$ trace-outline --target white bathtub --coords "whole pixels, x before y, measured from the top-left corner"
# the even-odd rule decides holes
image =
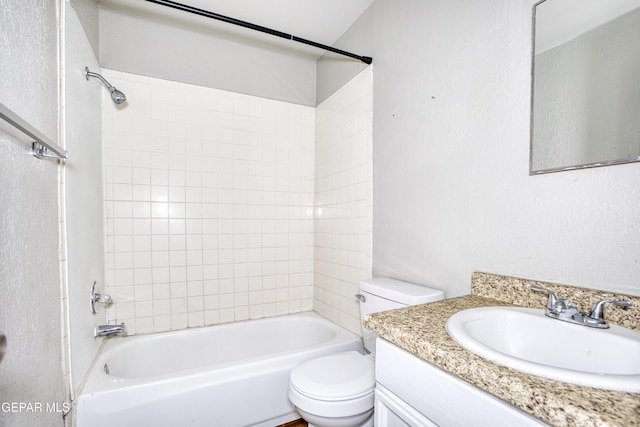
[[[226,427],[257,426],[270,427],[299,418],[287,396],[289,371],[300,362],[313,356],[339,351],[353,350],[362,351],[362,339],[311,312],[158,334],[108,339],[92,370],[80,396],[74,401],[77,427],[106,427],[179,426]]]

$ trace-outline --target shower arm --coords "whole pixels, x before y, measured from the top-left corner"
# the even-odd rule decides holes
[[[85,67],[85,74],[86,80],[89,80],[89,77],[95,77],[102,81],[109,90],[112,91],[113,87],[104,77],[97,73],[89,71],[88,67]]]
[[[89,67],[85,67],[85,76],[88,81],[89,77],[93,77],[97,78],[107,87],[111,94],[111,98],[113,102],[117,105],[119,105],[126,101],[126,95],[120,91],[114,86],[109,83],[103,76],[98,73],[90,72],[88,68]]]

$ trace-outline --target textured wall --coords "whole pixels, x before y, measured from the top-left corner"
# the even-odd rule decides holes
[[[30,0],[17,3],[11,0],[0,0],[0,8],[3,12],[0,16],[0,74],[5,80],[0,86],[0,101],[53,140],[57,141],[58,100],[57,23],[56,3],[48,0]]]
[[[0,417],[0,424],[9,426],[62,425],[62,413],[46,410],[46,403],[54,404],[61,408],[65,397],[63,374],[61,326],[61,304],[58,232],[58,167],[55,161],[35,159],[30,153],[30,144],[15,139],[0,131],[0,150],[4,156],[0,166],[0,237],[0,328],[8,337],[8,352],[0,367],[0,402],[42,404],[42,411],[23,412],[3,411]],[[12,2],[2,0],[0,6],[0,75],[4,76],[0,90],[0,102],[7,105],[41,131],[57,141],[58,90],[57,53],[57,12],[55,2],[47,1]]]
[[[312,308],[313,236],[313,173],[314,108],[126,73],[107,71],[109,80],[128,95],[128,102],[119,109],[105,96],[103,132],[106,170],[107,283],[116,302],[110,317],[127,323],[131,334],[170,330],[308,310]]]
[[[373,138],[374,178],[373,275],[395,277],[444,289],[448,297],[469,293],[471,272],[479,270],[640,295],[640,228],[636,225],[640,214],[640,163],[536,176],[528,176],[531,63],[531,17],[533,1],[465,1],[379,0],[370,7],[374,71],[374,127]]]
[[[359,74],[317,107],[316,112],[315,184],[315,222],[314,311],[357,334],[361,333],[360,315],[358,301],[354,296],[358,291],[360,281],[371,277],[372,187],[372,84],[370,67]]]
[[[0,146],[5,160],[0,165],[0,181],[4,187],[0,194],[0,286],[2,290],[0,301],[0,330],[6,334],[8,341],[7,353],[0,366],[0,402],[40,402],[44,408],[46,403],[56,403],[61,406],[64,399],[64,387],[62,367],[61,306],[58,253],[58,219],[57,162],[38,160],[31,155],[29,146],[0,131]],[[9,426],[62,425],[61,414],[53,412],[6,412],[2,410],[0,424]]]

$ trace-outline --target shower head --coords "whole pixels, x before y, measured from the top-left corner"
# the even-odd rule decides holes
[[[117,89],[113,86],[101,75],[97,73],[91,72],[89,71],[88,67],[85,67],[85,76],[88,81],[90,77],[95,77],[102,81],[105,86],[109,89],[111,93],[111,97],[114,103],[117,105],[124,103],[126,101],[126,97],[124,93]]]
[[[121,104],[126,101],[126,97],[124,93],[114,87],[113,86],[111,90],[110,88],[111,93],[111,97],[114,103],[118,105]]]

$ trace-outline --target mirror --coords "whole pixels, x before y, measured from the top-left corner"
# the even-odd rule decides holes
[[[531,123],[530,174],[535,174],[640,161],[640,0],[544,0],[534,5],[533,16],[534,37]]]

